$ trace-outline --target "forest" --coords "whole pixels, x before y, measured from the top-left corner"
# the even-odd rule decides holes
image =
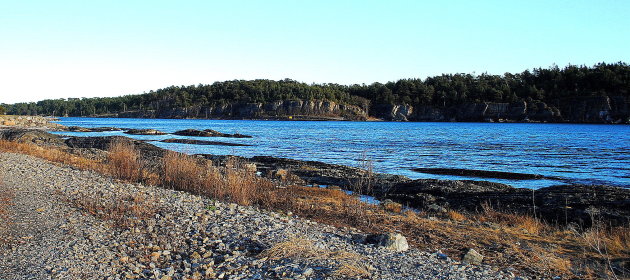
[[[375,105],[390,104],[419,106],[423,105],[444,108],[465,103],[495,102],[538,101],[558,105],[570,98],[600,96],[623,96],[627,98],[630,94],[630,66],[622,61],[615,63],[600,63],[593,66],[583,66],[569,65],[563,68],[556,66],[526,70],[521,73],[497,75],[481,74],[445,74],[424,79],[401,79],[394,82],[365,84],[343,85],[331,83],[317,84],[308,84],[288,79],[276,81],[272,80],[237,80],[218,82],[208,85],[172,86],[143,93],[104,98],[74,98],[45,100],[29,103],[2,104],[8,114],[22,115],[71,116],[91,116],[141,110],[159,110],[180,108],[212,106],[233,103],[260,103],[283,100],[321,100],[357,106],[368,109]]]

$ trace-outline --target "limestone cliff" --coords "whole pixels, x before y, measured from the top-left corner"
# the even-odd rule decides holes
[[[326,101],[316,100],[311,101],[289,100],[260,103],[228,103],[223,105],[207,106],[193,106],[185,108],[172,108],[157,110],[130,111],[117,113],[113,117],[160,118],[201,118],[224,119],[282,119],[305,120],[365,120],[371,117],[389,121],[452,121],[475,122],[491,121],[542,122],[608,123],[630,123],[630,99],[623,96],[599,96],[595,97],[569,98],[548,103],[537,101],[521,101],[510,103],[485,102],[477,103],[465,103],[449,107],[421,106],[415,106],[404,104],[373,104],[368,108]]]
[[[598,123],[630,123],[630,100],[622,96],[616,96],[610,97],[602,96],[600,97],[576,98],[568,98],[564,100],[558,100],[552,104],[541,102],[527,102],[523,101],[511,103],[496,103],[492,102],[474,103],[466,103],[445,108],[441,108],[429,106],[393,105],[373,105],[369,115],[391,121],[522,121],[555,122]]]
[[[222,105],[203,107],[195,106],[187,108],[182,108],[162,110],[133,111],[118,113],[117,117],[163,118],[207,118],[230,119],[316,119],[349,120],[366,120],[368,115],[366,111],[358,106],[339,104],[334,102],[314,100],[312,101],[287,100],[264,103],[231,103]]]

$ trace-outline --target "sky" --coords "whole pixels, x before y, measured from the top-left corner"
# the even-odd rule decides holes
[[[154,0],[98,1],[12,1],[0,0],[0,103],[28,102],[49,99],[77,97],[101,97],[137,94],[173,85],[209,84],[218,81],[241,79],[292,79],[308,83],[370,84],[408,78],[424,78],[445,73],[479,73],[499,74],[555,65],[563,67],[569,64],[591,66],[600,62],[630,62],[630,1],[621,0],[485,1],[456,0],[446,1],[295,0],[165,1]]]

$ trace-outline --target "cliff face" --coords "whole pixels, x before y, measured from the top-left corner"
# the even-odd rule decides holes
[[[446,108],[439,108],[428,106],[422,106],[414,107],[410,105],[373,105],[370,114],[376,117],[392,121],[495,121],[499,120],[520,121],[565,122],[594,123],[628,123],[630,119],[630,100],[622,96],[603,97],[574,98],[559,100],[553,104],[548,104],[541,102],[527,102],[523,101],[512,103],[494,103],[490,102],[478,103],[467,103]]]
[[[234,103],[216,106],[204,107],[194,107],[173,109],[154,111],[138,111],[119,113],[118,117],[162,118],[206,118],[245,119],[286,118],[297,119],[327,119],[350,120],[366,120],[368,115],[366,111],[357,106],[338,104],[334,102],[324,101],[295,101],[287,100],[264,103]]]
[[[289,100],[264,103],[233,103],[222,105],[206,107],[196,106],[185,108],[120,112],[114,116],[121,117],[152,118],[202,118],[225,119],[283,119],[306,120],[365,120],[370,116],[389,121],[462,121],[466,122],[497,121],[571,122],[582,123],[630,123],[630,99],[622,96],[615,96],[611,97],[601,96],[602,97],[570,98],[562,100],[556,100],[551,103],[521,101],[512,103],[495,103],[491,102],[475,103],[466,103],[445,108],[429,106],[396,105],[388,104],[373,104],[369,111],[357,106],[340,104],[327,101],[295,101]]]

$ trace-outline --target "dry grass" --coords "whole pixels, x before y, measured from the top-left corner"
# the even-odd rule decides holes
[[[449,210],[447,213],[447,215],[450,220],[457,221],[462,221],[466,220],[466,217],[464,215],[457,211],[453,210]]]
[[[361,278],[367,278],[371,275],[364,265],[360,263],[341,263],[338,267],[333,273],[332,275],[336,277],[343,278],[350,278],[354,279]]]
[[[485,256],[484,262],[502,267],[515,267],[533,275],[572,277],[605,277],[611,270],[611,259],[630,259],[630,230],[628,226],[620,228],[595,227],[586,231],[574,232],[546,224],[531,216],[497,211],[486,205],[481,213],[461,213],[449,210],[444,220],[435,220],[412,211],[392,212],[382,207],[361,202],[357,196],[348,195],[344,191],[290,185],[279,187],[272,181],[258,177],[241,162],[232,161],[225,166],[214,166],[210,162],[182,154],[171,152],[164,157],[158,169],[142,168],[139,181],[190,192],[244,205],[255,205],[270,210],[284,212],[290,211],[299,216],[335,226],[352,227],[371,233],[377,232],[398,231],[405,235],[412,246],[429,251],[440,249],[453,258],[458,258],[464,249],[473,247]],[[19,152],[85,169],[107,172],[113,168],[104,163],[75,156],[60,150],[38,147],[34,145],[0,141],[0,151]],[[125,198],[122,205],[104,205],[98,201],[84,200],[83,205],[92,212],[123,225],[125,221],[117,217],[130,212],[135,216],[143,216],[142,208],[152,208],[135,199]],[[322,252],[310,251],[309,244],[299,243],[306,241],[291,240],[284,244],[278,244],[264,254],[278,256],[305,258]],[[342,265],[336,269],[345,275],[362,275],[362,267],[348,262],[346,266]],[[372,178],[368,173],[357,186],[356,191],[369,190]],[[120,177],[134,178],[135,174],[120,172]],[[112,214],[102,214],[105,210],[112,211]],[[298,243],[300,248],[289,249]],[[128,150],[124,153],[136,154]]]
[[[312,260],[324,258],[331,253],[323,249],[316,247],[312,240],[299,237],[291,237],[286,240],[278,243],[262,252],[259,256],[275,260],[286,258],[298,260]]]
[[[205,163],[194,157],[179,153],[169,152],[163,158],[161,176],[163,186],[174,189],[205,195],[213,198],[236,203],[242,205],[248,205],[260,203],[262,199],[270,199],[270,194],[274,193],[272,189],[273,185],[270,181],[256,176],[254,172],[249,171],[243,163],[233,160],[228,161],[225,167],[220,167]]]
[[[394,202],[392,202],[385,200],[387,201],[381,202],[381,206],[384,210],[395,213],[401,213],[403,210],[402,204]]]
[[[596,259],[605,264],[606,269],[602,270],[600,265],[587,264],[591,270],[599,270],[600,274],[605,274],[607,278],[620,279],[616,276],[620,275],[623,279],[630,278],[630,271],[627,267],[621,267],[614,264],[614,259],[630,259],[630,227],[605,227],[601,221],[594,219],[594,225],[586,231],[580,232],[573,229],[573,234],[584,243],[583,252],[583,258]]]
[[[606,228],[597,224],[596,226],[592,227],[584,232],[578,234],[589,246],[593,251],[612,254],[615,255],[625,253],[630,253],[630,231],[626,228],[620,227],[610,228]]]
[[[295,236],[289,238],[285,241],[277,243],[270,248],[262,252],[259,257],[275,260],[286,259],[305,261],[328,260],[333,260],[337,263],[332,272],[333,276],[348,278],[353,278],[368,277],[370,274],[366,267],[362,262],[363,258],[359,254],[342,251],[333,251],[323,248],[317,247],[312,240]]]
[[[184,154],[173,152],[167,152],[162,161],[161,184],[165,187],[173,189],[196,193],[200,193],[204,192],[201,178],[205,170],[196,162],[196,160],[190,156]]]
[[[513,213],[508,213],[495,210],[487,204],[482,205],[483,212],[476,216],[476,219],[483,222],[490,222],[499,224],[501,226],[509,227],[522,230],[526,233],[537,235],[546,230],[549,229],[549,226],[537,218],[528,215]]]
[[[107,170],[106,165],[100,161],[74,155],[59,149],[48,147],[44,148],[31,143],[19,143],[11,141],[0,140],[0,151],[4,152],[19,153],[25,154],[48,160],[49,161],[70,165],[83,170],[93,170],[103,172]]]
[[[116,141],[109,146],[108,161],[108,165],[110,174],[117,178],[134,182],[136,182],[140,180],[143,168],[140,162],[140,156],[133,143],[126,141]]]
[[[77,197],[68,200],[70,204],[91,214],[100,219],[111,222],[115,227],[124,228],[130,228],[140,224],[145,220],[153,217],[158,212],[158,204],[154,199],[145,195],[138,193],[131,195],[117,195],[107,198],[86,194],[82,194]]]

